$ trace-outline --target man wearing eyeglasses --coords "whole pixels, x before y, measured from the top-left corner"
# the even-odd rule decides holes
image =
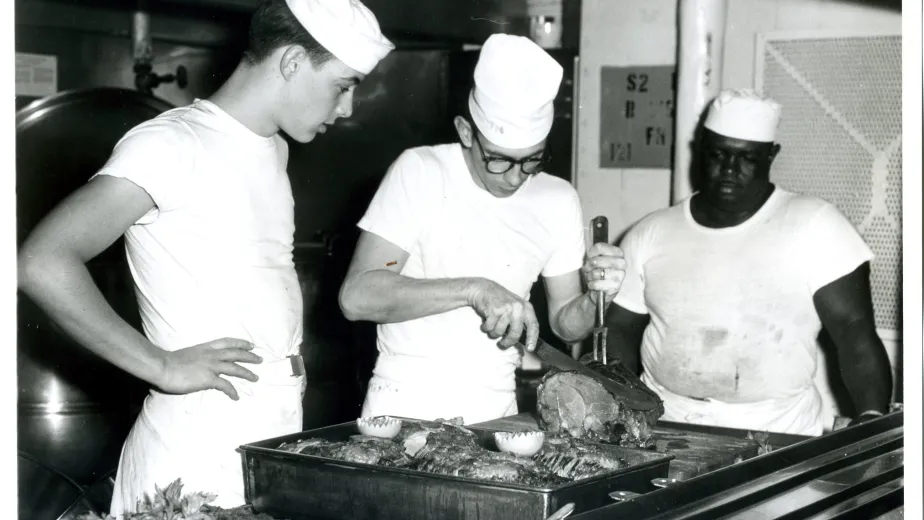
[[[480,422],[517,413],[514,373],[523,353],[513,347],[526,331],[525,347],[532,351],[538,338],[538,321],[528,298],[533,284],[541,273],[546,287],[551,329],[568,343],[586,337],[593,327],[595,303],[592,291],[602,291],[608,303],[621,286],[626,263],[617,247],[598,243],[585,252],[583,215],[576,191],[568,182],[543,172],[548,158],[546,139],[553,121],[553,102],[562,78],[562,67],[528,38],[498,34],[487,39],[474,72],[475,85],[469,97],[469,114],[453,119],[460,142],[406,150],[391,166],[359,225],[362,232],[340,296],[340,305],[347,319],[378,322],[378,358],[362,410],[362,416],[392,415],[425,419],[462,417],[466,423]]]

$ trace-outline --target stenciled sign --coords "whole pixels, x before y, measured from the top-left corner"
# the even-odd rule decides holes
[[[630,67],[603,67],[601,71],[600,156],[600,168],[670,168],[672,157],[675,87],[675,66],[634,66]]]
[[[16,65],[15,80],[15,92],[16,96],[37,97],[45,97],[57,93],[57,57],[52,55],[46,55],[26,53],[16,53],[15,58]]]

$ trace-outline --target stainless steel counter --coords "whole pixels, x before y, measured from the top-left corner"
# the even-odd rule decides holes
[[[903,487],[903,412],[895,412],[876,420],[796,443],[764,455],[595,510],[569,518],[583,520],[608,519],[767,519],[774,518],[797,519],[877,518],[896,513],[904,504]]]

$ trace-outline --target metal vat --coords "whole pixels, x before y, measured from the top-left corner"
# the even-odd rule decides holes
[[[46,468],[80,486],[90,486],[116,467],[121,447],[147,390],[145,384],[107,363],[73,342],[28,298],[20,293],[18,300],[17,374],[18,378],[18,443],[20,452],[32,462],[20,464],[20,484],[30,481],[31,468]],[[169,109],[172,105],[153,97],[124,89],[103,88],[62,93],[32,103],[17,112],[17,246],[52,207],[85,182],[105,163],[115,144],[128,129]],[[132,282],[125,260],[121,239],[87,265],[107,300],[120,315],[133,325],[140,328]],[[20,507],[40,509],[39,497],[28,493]]]

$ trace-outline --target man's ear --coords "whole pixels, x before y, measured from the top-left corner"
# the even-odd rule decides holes
[[[307,53],[303,47],[299,45],[292,45],[283,52],[279,62],[280,72],[284,79],[288,82],[298,72],[300,68],[310,65],[307,57]]]
[[[470,148],[473,143],[473,134],[472,136],[473,129],[471,124],[468,120],[461,116],[456,116],[453,121],[453,122],[461,143],[466,148]]]
[[[769,161],[771,164],[781,149],[781,145],[778,143],[774,143],[773,147],[771,149],[770,154]]]

